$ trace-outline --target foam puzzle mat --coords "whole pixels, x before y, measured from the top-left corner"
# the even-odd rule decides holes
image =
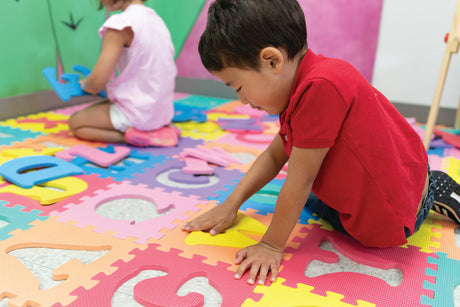
[[[459,226],[432,212],[419,231],[403,246],[385,249],[367,248],[331,228],[329,224],[305,209],[288,242],[277,282],[254,286],[233,278],[235,252],[257,242],[266,230],[274,211],[275,200],[286,177],[285,169],[259,192],[243,204],[235,224],[224,233],[213,237],[204,232],[184,233],[181,229],[182,224],[224,201],[249,167],[253,159],[264,150],[278,130],[278,119],[231,100],[177,93],[175,99],[175,123],[182,133],[178,146],[170,148],[136,148],[125,145],[85,142],[69,135],[67,120],[72,113],[85,106],[81,105],[0,121],[0,185],[0,306],[231,306],[459,306],[460,265]],[[460,183],[460,150],[446,143],[429,151],[431,169],[445,171]],[[414,128],[423,133],[422,128],[413,123]]]

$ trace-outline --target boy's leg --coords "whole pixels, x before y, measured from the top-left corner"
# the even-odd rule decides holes
[[[78,138],[86,140],[103,142],[116,143],[124,143],[125,141],[124,134],[113,127],[110,116],[110,110],[111,102],[107,100],[102,102],[92,105],[72,115],[69,120],[69,127],[71,132]]]
[[[446,173],[439,171],[432,171],[433,177],[436,185],[435,189],[434,198],[434,204],[432,209],[437,212],[450,218],[460,224],[460,185]]]
[[[419,230],[421,226],[428,216],[429,212],[432,208],[434,203],[434,198],[436,183],[434,180],[433,173],[428,166],[428,189],[425,198],[424,198],[416,218],[413,234]],[[405,226],[405,233],[407,239],[412,235],[409,229]]]
[[[322,201],[315,195],[311,192],[307,201],[306,206],[322,218],[326,220],[336,229],[343,233],[348,234],[344,228],[340,220],[339,213],[334,209],[330,207]]]

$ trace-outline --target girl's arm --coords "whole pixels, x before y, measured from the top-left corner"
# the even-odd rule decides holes
[[[258,191],[277,175],[288,159],[284,151],[282,141],[279,135],[276,135],[269,147],[260,155],[256,159],[253,164],[238,184],[234,190],[223,203],[193,220],[183,226],[183,230],[188,231],[205,230],[209,230],[212,235],[218,234],[231,225],[234,221],[237,215],[238,210],[243,203],[250,197]]]
[[[104,90],[112,75],[115,70],[116,65],[120,57],[124,47],[129,47],[133,38],[133,33],[130,27],[122,29],[121,31],[109,28],[104,35],[102,49],[96,64],[93,70],[87,78],[82,86],[83,91],[96,95],[101,91]]]

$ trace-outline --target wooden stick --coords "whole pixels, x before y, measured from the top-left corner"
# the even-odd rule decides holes
[[[423,141],[425,147],[428,151],[434,128],[438,115],[442,94],[448,71],[452,54],[458,52],[460,44],[460,0],[458,0],[456,10],[454,16],[452,25],[447,42],[443,61],[434,96],[427,121],[426,126],[425,133]],[[457,112],[456,126],[458,121],[460,123],[459,114],[459,110]]]

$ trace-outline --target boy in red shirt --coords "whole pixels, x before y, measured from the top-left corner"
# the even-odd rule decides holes
[[[379,92],[351,65],[341,60],[323,57],[307,48],[305,16],[296,0],[216,0],[209,8],[207,26],[200,40],[199,49],[202,62],[207,69],[227,85],[235,89],[241,102],[280,117],[280,131],[269,146],[257,159],[228,198],[221,204],[183,226],[184,231],[208,230],[214,236],[234,223],[239,208],[245,201],[275,177],[289,159],[289,166],[286,179],[278,196],[272,221],[261,241],[237,253],[236,262],[239,266],[234,278],[239,278],[249,269],[248,282],[263,284],[270,271],[272,281],[276,280],[285,244],[305,205],[330,222],[337,229],[348,234],[366,246],[379,247],[399,246],[406,243],[408,237],[417,231],[435,202],[440,212],[459,221],[460,207],[452,192],[460,193],[460,186],[443,172],[430,172],[426,152],[419,136],[386,98]],[[436,190],[436,181],[446,182]]]

